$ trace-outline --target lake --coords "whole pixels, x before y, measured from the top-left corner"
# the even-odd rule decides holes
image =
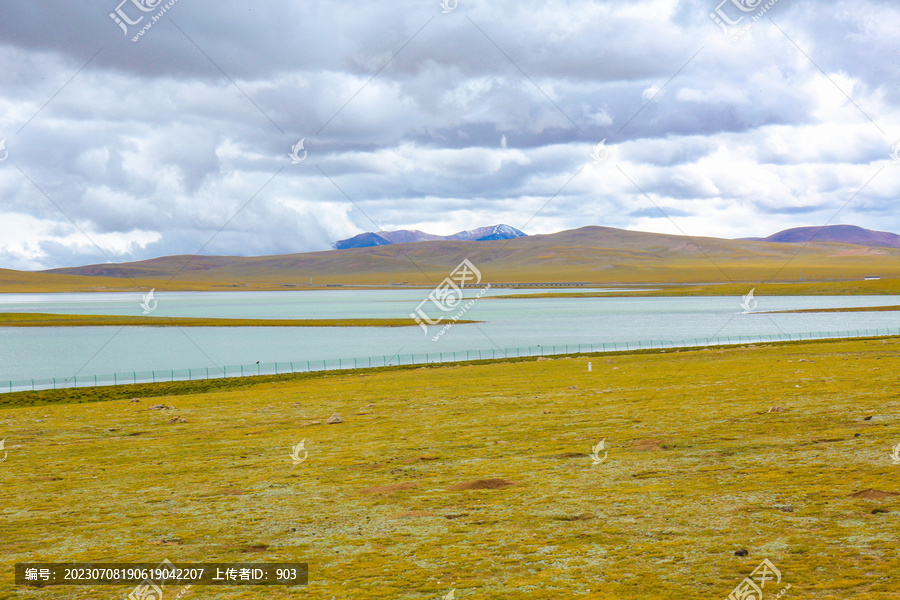
[[[485,321],[477,325],[456,324],[434,341],[441,326],[429,326],[427,336],[420,327],[210,328],[88,327],[50,328],[0,328],[0,381],[95,375],[190,368],[215,370],[223,366],[314,361],[376,357],[385,361],[397,355],[435,355],[469,351],[525,347],[550,349],[554,346],[674,341],[719,337],[755,339],[765,336],[873,329],[900,329],[900,312],[764,314],[760,311],[895,305],[896,296],[785,296],[759,297],[755,313],[742,314],[741,297],[528,298],[548,290],[518,290],[499,289],[486,291],[461,318]],[[288,292],[168,292],[155,294],[158,304],[151,317],[305,318],[409,318],[430,291],[421,289],[343,290]],[[86,293],[82,294],[0,294],[0,312],[40,312],[70,314],[142,315],[140,293]],[[482,290],[466,289],[464,298],[475,299]],[[525,297],[499,300],[492,297],[513,294]]]

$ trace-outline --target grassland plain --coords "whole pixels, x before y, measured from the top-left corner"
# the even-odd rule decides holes
[[[900,338],[778,344],[419,367],[10,395],[0,415],[8,456],[0,465],[3,558],[0,597],[30,599],[125,598],[130,587],[17,588],[11,583],[13,563],[29,561],[308,561],[311,571],[307,588],[193,587],[183,598],[222,599],[290,598],[437,599],[455,587],[457,598],[722,599],[766,557],[783,573],[780,586],[766,586],[767,599],[790,583],[786,598],[895,598],[900,574],[900,494],[900,469],[888,455],[900,439]],[[517,483],[494,489],[453,489],[457,484],[493,479]],[[607,461],[593,466],[587,452],[603,437],[609,446]],[[304,438],[309,459],[295,466],[288,454]],[[327,425],[323,420],[337,412],[344,423]],[[83,403],[91,393],[110,400]],[[31,399],[55,404],[23,407]]]

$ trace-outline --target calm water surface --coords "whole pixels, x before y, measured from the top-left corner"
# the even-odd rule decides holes
[[[896,305],[896,296],[759,297],[756,313],[741,314],[740,297],[604,298],[543,298],[489,299],[499,295],[539,293],[547,290],[489,290],[462,318],[485,321],[478,325],[455,325],[436,341],[431,340],[441,327],[431,326],[427,335],[418,327],[386,328],[155,328],[129,327],[0,328],[0,380],[57,377],[137,371],[214,367],[262,362],[299,361],[532,346],[649,341],[672,341],[719,336],[750,336],[900,327],[900,312],[819,313],[765,315],[758,311]],[[428,294],[428,290],[350,290],[287,292],[157,292],[158,305],[151,317],[312,318],[407,318]],[[142,315],[140,293],[96,293],[92,294],[0,294],[0,312],[40,312],[70,314]],[[473,298],[479,290],[467,290],[466,297]]]

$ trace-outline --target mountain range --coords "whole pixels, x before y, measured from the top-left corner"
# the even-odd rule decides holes
[[[739,238],[748,241],[763,241],[781,243],[807,243],[811,241],[845,243],[866,246],[900,248],[900,235],[888,232],[874,231],[851,225],[834,225],[822,227],[803,227],[784,230],[764,238]]]
[[[433,235],[416,230],[407,230],[367,232],[336,242],[332,247],[337,250],[381,246],[385,245],[429,241],[451,240],[464,241],[483,241],[513,239],[527,236],[521,231],[506,224],[499,224],[456,233],[448,236]]]
[[[535,282],[648,283],[670,283],[855,279],[878,275],[883,279],[900,279],[900,248],[881,246],[885,237],[872,231],[873,246],[821,240],[844,232],[812,227],[819,234],[809,243],[743,240],[650,233],[592,226],[557,233],[496,240],[437,240],[270,256],[169,256],[127,263],[89,265],[32,273],[0,269],[0,291],[129,290],[154,287],[160,290],[287,289],[348,285],[435,285],[466,258],[479,268],[484,280],[494,285]]]

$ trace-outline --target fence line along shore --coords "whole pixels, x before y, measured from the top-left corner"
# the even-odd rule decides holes
[[[120,372],[110,374],[0,381],[0,394],[27,391],[124,385],[256,376],[389,367],[407,365],[419,365],[548,356],[661,349],[694,348],[712,346],[729,346],[747,344],[895,336],[900,335],[900,329],[866,329],[843,331],[744,336],[710,337],[676,341],[632,341],[589,344],[575,344],[435,352],[374,356],[358,358],[339,358],[182,369]]]

